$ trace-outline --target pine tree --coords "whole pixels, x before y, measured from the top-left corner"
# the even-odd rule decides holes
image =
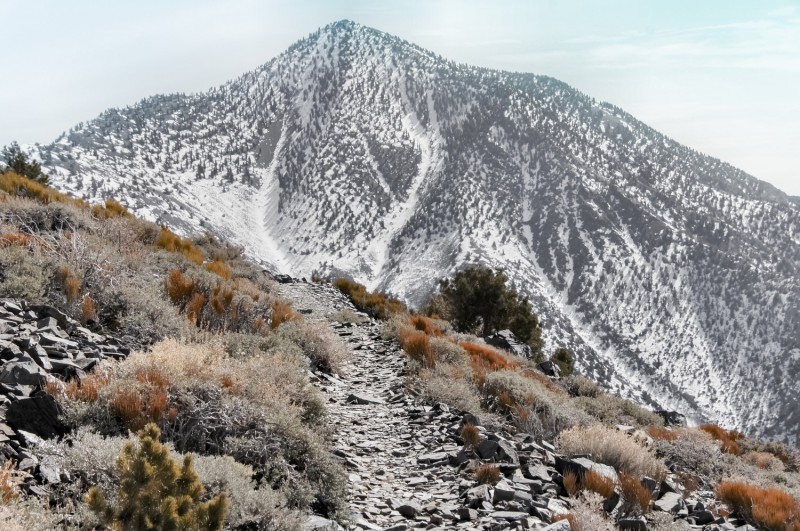
[[[527,299],[519,295],[514,289],[507,286],[508,278],[502,270],[495,270],[484,267],[469,267],[453,275],[452,279],[441,280],[439,295],[433,298],[428,309],[446,314],[439,316],[451,320],[456,330],[463,332],[474,332],[479,330],[482,335],[486,336],[503,329],[509,329],[522,341],[528,343],[536,355],[541,349],[541,330],[538,318],[533,311]]]
[[[5,164],[3,171],[13,171],[19,175],[44,185],[50,185],[49,176],[42,172],[40,163],[34,160],[29,161],[27,156],[21,149],[17,142],[13,142],[2,149],[2,154]]]
[[[92,511],[98,514],[105,525],[120,531],[193,530],[214,531],[222,529],[228,506],[227,498],[223,493],[204,503],[200,502],[204,488],[193,468],[191,456],[185,456],[182,467],[172,459],[168,448],[159,442],[161,430],[153,423],[146,425],[138,434],[139,444],[127,443],[119,457],[117,465],[121,483],[114,506],[108,502],[99,487],[92,487],[85,498]]]

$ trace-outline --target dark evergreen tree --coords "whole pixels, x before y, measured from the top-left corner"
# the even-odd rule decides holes
[[[451,321],[456,330],[463,332],[478,332],[485,336],[502,329],[510,329],[518,338],[531,346],[535,354],[541,351],[541,330],[538,318],[533,312],[528,300],[507,285],[508,278],[502,270],[495,270],[484,267],[469,267],[455,274],[453,278],[440,281],[440,293],[429,303],[429,310],[435,310]]]
[[[2,153],[3,159],[5,163],[2,171],[13,171],[21,176],[45,185],[49,184],[49,177],[46,173],[42,172],[40,162],[33,160],[29,161],[28,157],[21,149],[17,142],[12,142],[11,144],[3,148]]]

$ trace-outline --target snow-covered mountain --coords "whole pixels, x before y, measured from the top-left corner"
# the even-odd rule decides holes
[[[276,270],[302,277],[313,272],[348,274],[372,288],[386,289],[419,305],[435,287],[437,280],[467,262],[504,267],[518,288],[528,294],[545,323],[547,347],[568,346],[576,351],[580,368],[609,387],[645,402],[764,436],[800,443],[800,284],[800,198],[791,197],[735,168],[676,143],[616,107],[595,100],[552,78],[459,65],[388,34],[345,21],[321,29],[253,72],[203,94],[156,96],[124,109],[113,109],[34,150],[59,187],[90,199],[117,197],[138,213],[186,232],[211,229],[238,243]]]

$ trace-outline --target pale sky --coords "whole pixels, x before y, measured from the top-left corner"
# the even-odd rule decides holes
[[[107,108],[132,104],[149,95],[174,92],[199,92],[236,77],[278,55],[297,40],[328,23],[345,18],[394,34],[453,60],[493,68],[548,75],[560,79],[591,96],[615,104],[660,131],[693,148],[726,161],[791,194],[800,196],[800,0],[667,0],[526,0],[370,0],[206,0],[70,1],[0,0],[4,44],[0,58],[3,78],[0,91],[0,143],[48,143],[76,123],[92,119]]]

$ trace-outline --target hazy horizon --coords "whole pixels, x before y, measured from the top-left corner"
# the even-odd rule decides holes
[[[345,18],[400,37],[452,60],[486,67],[554,76],[598,100],[608,101],[685,145],[732,164],[792,195],[800,195],[800,154],[795,145],[800,133],[800,6],[790,2],[772,1],[759,3],[710,1],[698,5],[684,0],[655,5],[626,0],[599,3],[508,0],[494,3],[442,1],[370,2],[365,0],[289,2],[285,0],[235,0],[224,3],[181,0],[165,4],[150,0],[129,4],[94,5],[85,0],[68,3],[0,1],[0,17],[7,21],[7,40],[17,44],[3,66],[18,83],[8,82],[0,93],[0,146],[15,140],[25,144],[51,142],[63,131],[112,107],[124,107],[152,95],[177,92],[201,92],[235,78],[282,53],[289,45],[328,23]]]

